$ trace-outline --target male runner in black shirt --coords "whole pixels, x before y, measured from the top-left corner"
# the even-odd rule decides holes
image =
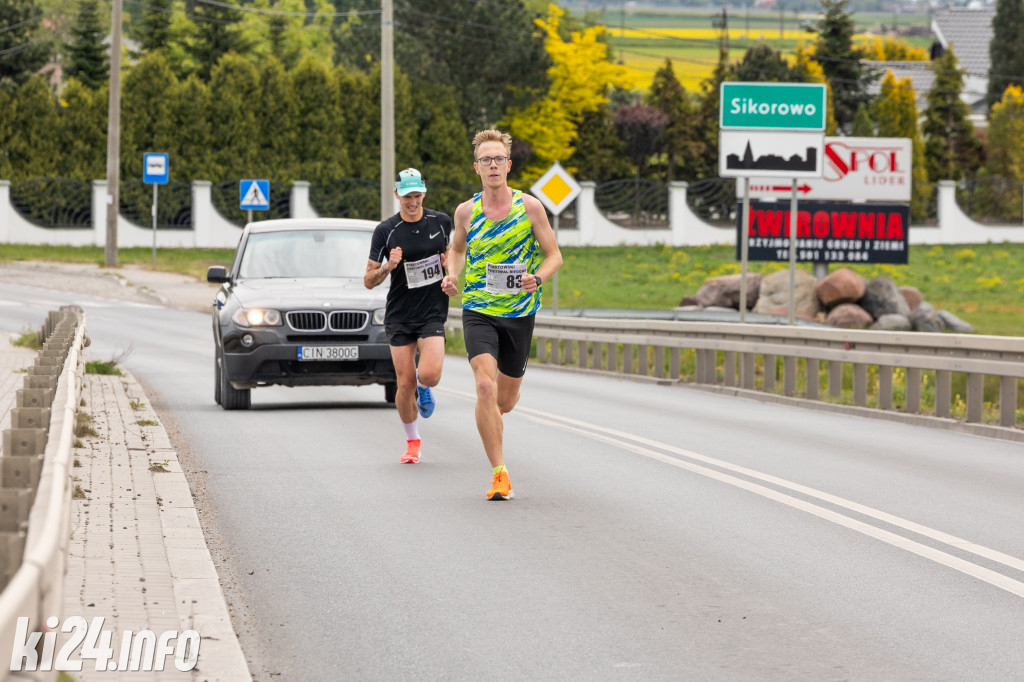
[[[417,425],[417,410],[425,419],[433,413],[435,402],[430,389],[439,382],[444,356],[444,326],[447,316],[449,298],[441,289],[441,281],[445,273],[446,253],[453,225],[449,216],[423,207],[426,188],[419,170],[408,168],[398,174],[395,191],[401,208],[399,213],[381,222],[374,230],[364,283],[368,289],[376,288],[391,273],[385,318],[385,327],[397,376],[396,405],[406,433],[407,448],[400,461],[404,463],[418,463],[420,455],[420,438]],[[416,361],[417,348],[419,352],[418,368]]]

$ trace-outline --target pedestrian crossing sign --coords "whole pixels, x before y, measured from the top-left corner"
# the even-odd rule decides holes
[[[269,180],[265,180],[246,179],[240,181],[240,210],[269,210]]]

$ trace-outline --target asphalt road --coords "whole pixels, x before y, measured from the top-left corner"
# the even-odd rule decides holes
[[[201,469],[221,555],[242,641],[257,680],[463,680],[487,676],[558,680],[1021,680],[1024,662],[1024,446],[900,424],[754,402],[676,386],[661,386],[531,367],[518,409],[505,417],[506,456],[516,496],[511,502],[484,501],[491,476],[474,427],[471,376],[464,358],[448,357],[434,416],[422,423],[423,463],[399,465],[405,437],[381,387],[255,390],[249,412],[224,412],[213,403],[213,354],[209,317],[195,313],[0,284],[0,332],[40,325],[45,311],[73,301],[86,308],[92,359],[106,359],[131,348],[121,363],[145,384],[162,417],[175,423]]]

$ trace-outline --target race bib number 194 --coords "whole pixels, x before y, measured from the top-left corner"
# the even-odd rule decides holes
[[[441,280],[444,274],[441,264],[439,255],[435,254],[427,258],[412,262],[405,262],[405,269],[407,280],[407,287],[414,288],[422,287]]]
[[[486,278],[485,291],[492,294],[505,295],[513,295],[522,292],[522,275],[527,272],[527,263],[486,263]]]

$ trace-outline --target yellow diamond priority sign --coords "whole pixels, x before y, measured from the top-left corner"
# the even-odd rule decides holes
[[[558,215],[574,201],[581,191],[580,187],[573,177],[556,161],[531,187],[531,191],[554,215]]]

